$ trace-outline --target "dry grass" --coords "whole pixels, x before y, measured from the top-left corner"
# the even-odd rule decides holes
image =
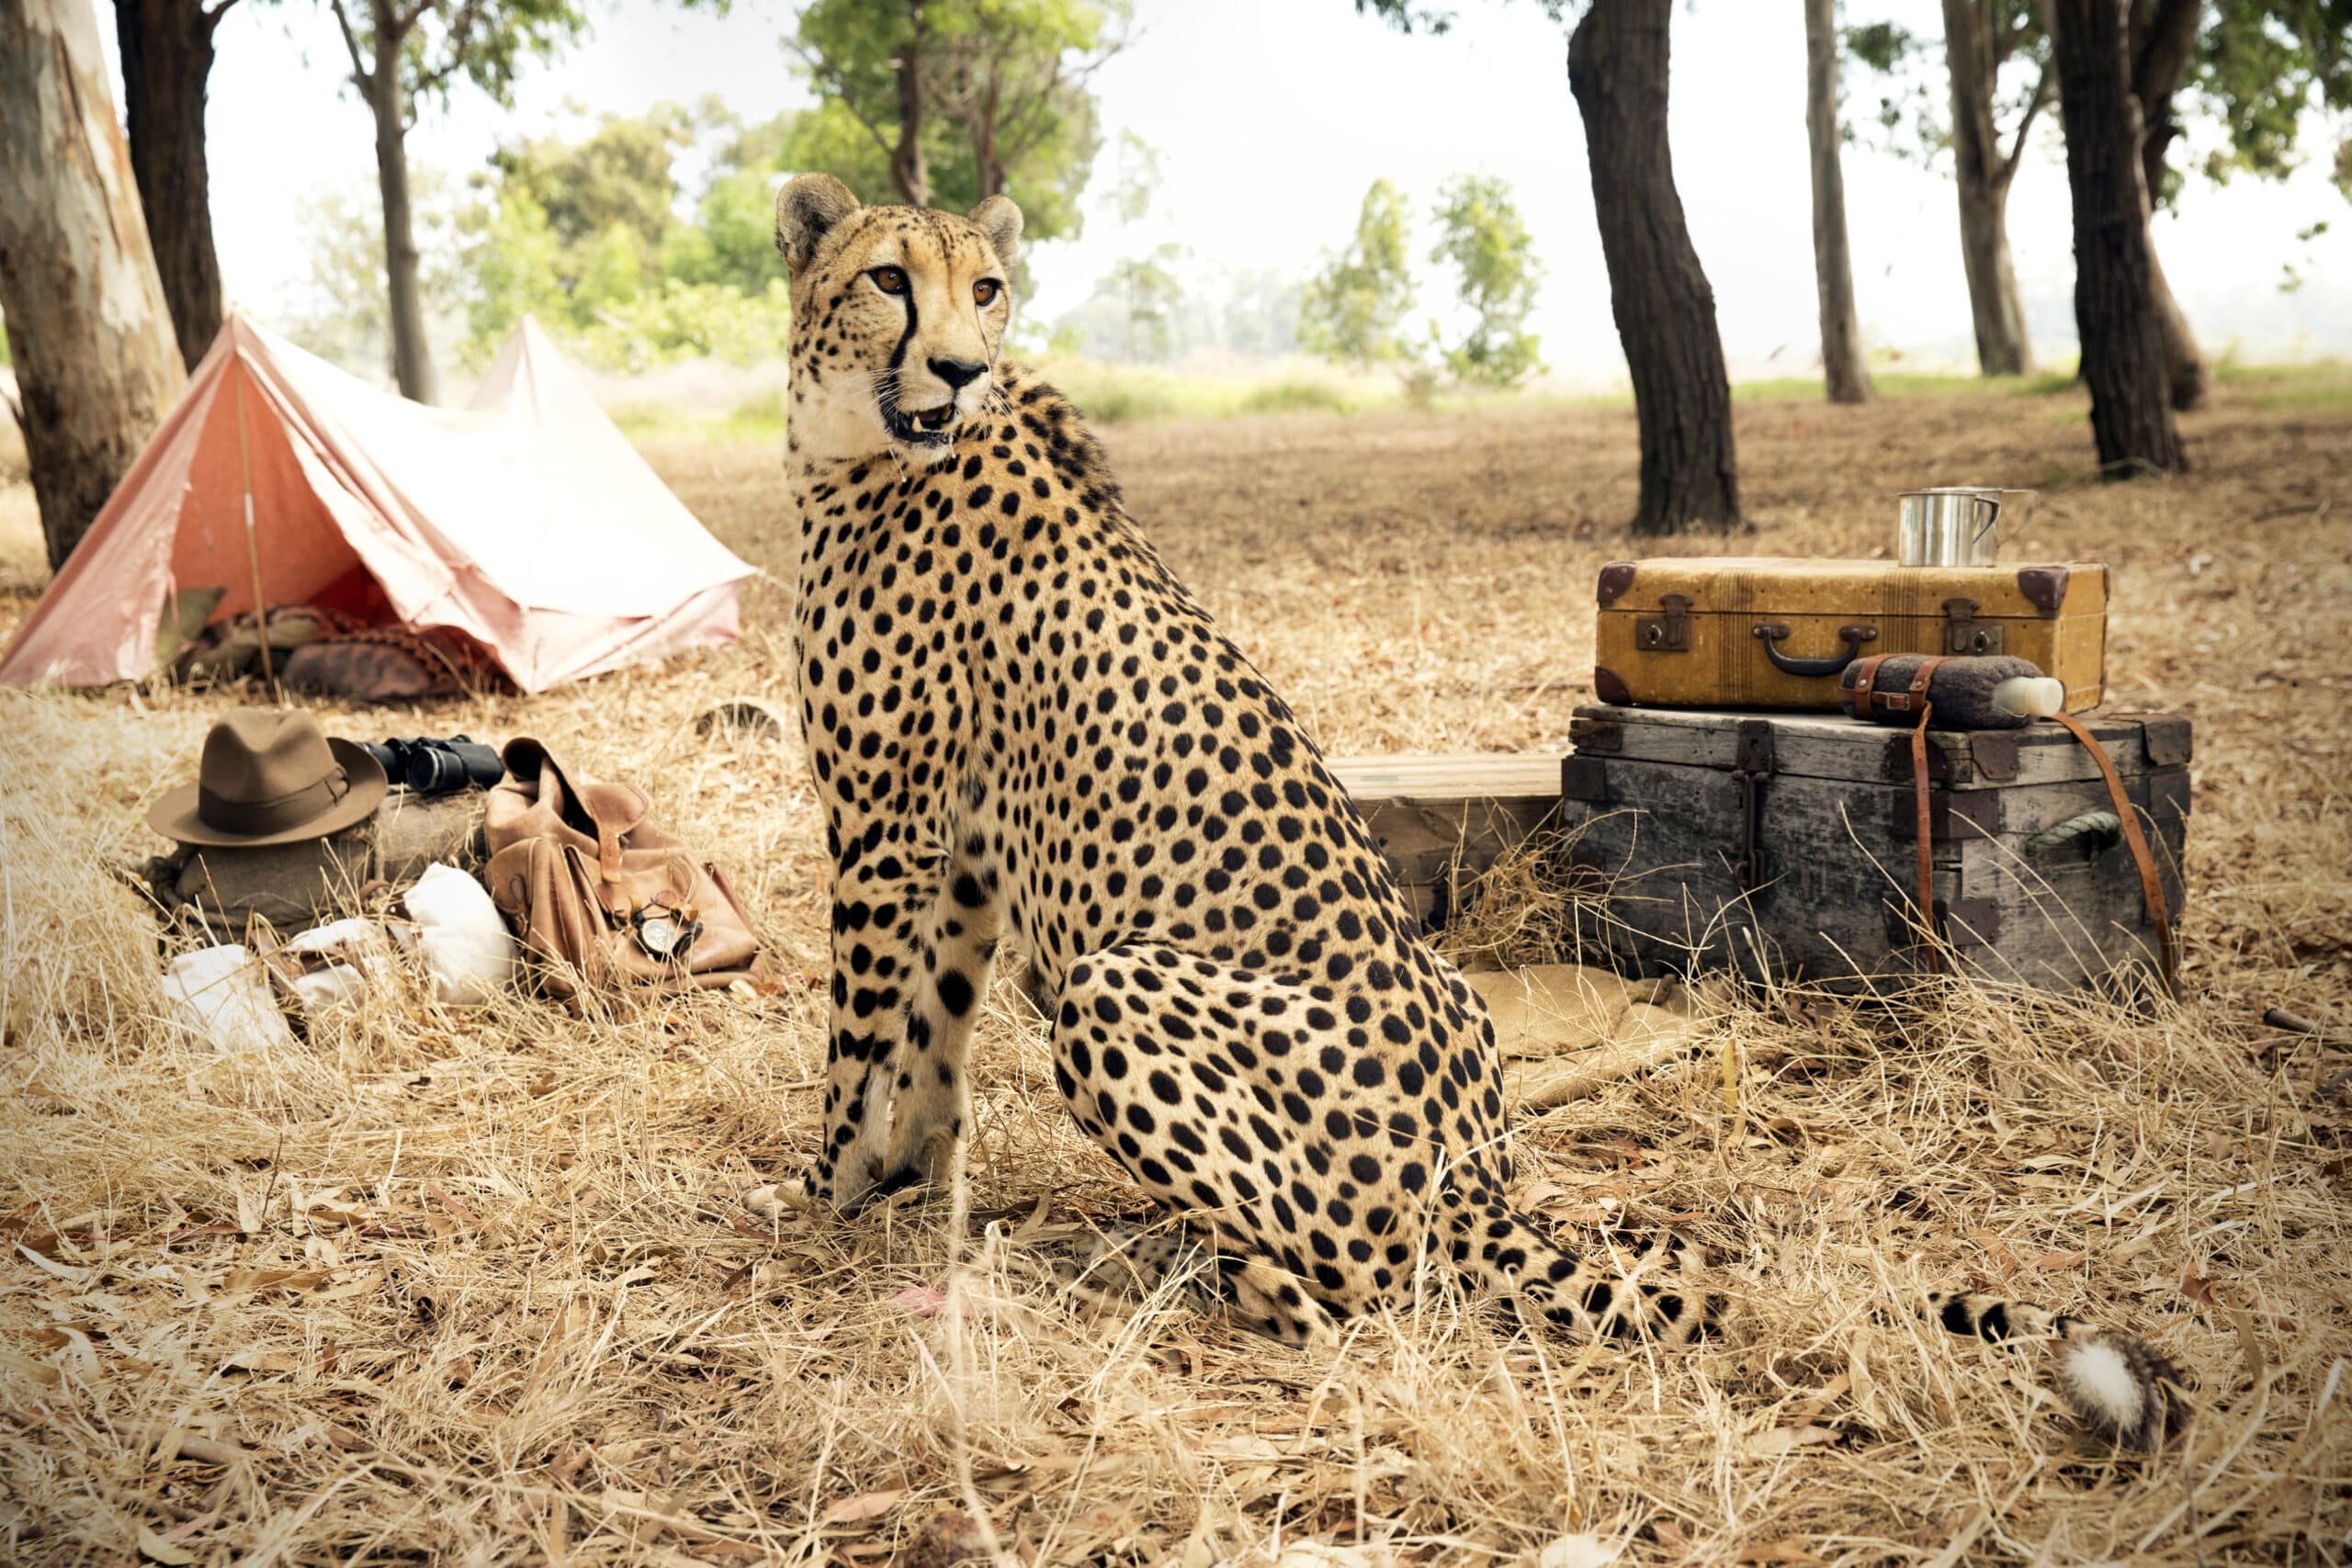
[[[220,1060],[158,1023],[151,925],[102,863],[150,851],[143,806],[189,767],[220,698],[0,695],[0,1152],[9,1268],[0,1278],[0,1555],[16,1562],[944,1562],[970,1550],[1044,1562],[1496,1562],[1577,1535],[1544,1562],[2341,1562],[2352,1554],[2352,1226],[2346,1219],[2348,1109],[2313,1088],[2349,1061],[2344,1043],[2261,1028],[2266,1005],[2352,1025],[2352,827],[2346,809],[2350,408],[2279,414],[2238,388],[2188,425],[2198,473],[2174,483],[2097,488],[2075,398],[1918,398],[1858,413],[1774,402],[1739,409],[1754,551],[1864,553],[1887,538],[1894,489],[1960,479],[2049,486],[2041,547],[2116,561],[2115,698],[2189,712],[2199,726],[2186,1006],[2152,1020],[1962,995],[1900,1018],[1792,997],[1721,1015],[1707,1055],[1521,1124],[1525,1201],[1597,1247],[1606,1221],[1673,1222],[1709,1249],[1732,1307],[1724,1341],[1685,1355],[1591,1350],[1530,1337],[1440,1291],[1317,1359],[1172,1309],[1125,1321],[1077,1311],[1043,1281],[1037,1247],[1129,1208],[1133,1192],[1067,1124],[1019,1000],[1001,986],[978,1047],[968,1226],[918,1206],[840,1224],[758,1219],[736,1195],[800,1168],[816,1141],[821,1025],[812,997],[698,998],[581,1022],[519,1002],[486,1016],[439,1016],[398,997],[284,1059]],[[1131,426],[1111,441],[1139,516],[1330,749],[1558,748],[1589,670],[1593,568],[1620,554],[1634,475],[1631,414],[1589,409]],[[586,767],[638,780],[733,874],[788,968],[822,965],[822,853],[807,776],[791,741],[700,748],[690,719],[717,696],[786,697],[790,673],[781,590],[758,584],[739,646],[548,698],[328,718],[341,733],[537,733]],[[1895,1311],[1907,1287],[1962,1280],[2004,1286],[2146,1333],[2195,1373],[2203,1413],[2185,1450],[2120,1463],[2079,1444],[2021,1357],[1941,1337]],[[689,503],[752,559],[789,574],[773,451],[675,446],[655,456]],[[16,508],[0,575],[0,620],[20,615],[38,571]]]

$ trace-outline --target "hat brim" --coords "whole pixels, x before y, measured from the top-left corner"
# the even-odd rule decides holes
[[[200,783],[192,782],[164,795],[148,814],[149,826],[164,836],[184,844],[214,847],[262,847],[302,842],[322,838],[368,818],[377,809],[389,791],[389,781],[380,765],[361,745],[331,736],[326,744],[344,771],[351,787],[328,810],[300,824],[268,834],[243,835],[224,831],[204,822],[199,816]]]

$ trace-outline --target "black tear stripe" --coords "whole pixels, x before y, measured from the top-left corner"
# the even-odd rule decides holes
[[[888,362],[888,368],[894,373],[901,367],[910,344],[917,330],[918,311],[913,291],[913,279],[910,274],[907,288],[903,297],[908,321]]]

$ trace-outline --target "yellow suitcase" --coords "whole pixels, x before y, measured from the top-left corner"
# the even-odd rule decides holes
[[[2103,698],[2109,574],[2105,562],[1962,567],[1905,567],[1883,561],[1780,558],[1689,558],[1611,562],[1599,576],[1595,687],[1601,701],[1619,705],[1838,710],[1839,671],[1854,659],[1873,654],[2003,654],[2026,659],[2064,683],[2069,711],[2095,708]]]

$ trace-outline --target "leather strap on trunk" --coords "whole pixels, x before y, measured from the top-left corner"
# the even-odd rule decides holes
[[[1931,972],[1939,967],[1933,918],[1932,882],[1931,792],[1928,761],[1927,734],[1933,709],[1927,695],[1930,676],[1944,656],[1925,657],[1915,672],[1907,694],[1919,716],[1911,735],[1911,754],[1915,796],[1918,916],[1923,933],[1922,951],[1924,966]],[[1866,699],[1876,705],[1877,694],[1868,682],[1875,678],[1875,667],[1865,679]]]
[[[2140,877],[2145,908],[2157,931],[2162,977],[2168,996],[2179,998],[2175,941],[2158,868],[2119,773],[2108,753],[2078,719],[2063,709],[2051,716],[2069,730],[2089,753],[2100,771]]]

